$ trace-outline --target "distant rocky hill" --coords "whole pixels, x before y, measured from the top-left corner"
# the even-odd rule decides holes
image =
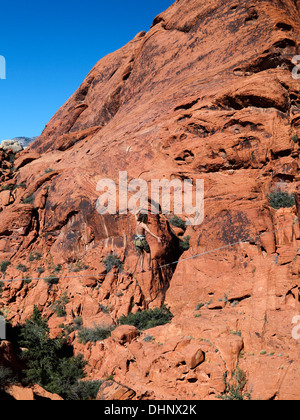
[[[3,140],[0,145],[0,148],[6,149],[11,145],[13,145],[13,149],[14,148],[20,149],[18,151],[22,150],[29,146],[37,137],[16,137],[12,139]]]
[[[11,140],[20,142],[23,147],[24,148],[28,146],[29,146],[29,144],[33,142],[37,137],[38,136],[33,137],[16,137]]]

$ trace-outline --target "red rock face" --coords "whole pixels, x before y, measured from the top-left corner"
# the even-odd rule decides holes
[[[4,283],[0,304],[10,308],[9,317],[15,322],[22,322],[31,315],[34,305],[38,306],[48,318],[53,337],[59,333],[62,320],[48,308],[65,292],[68,297],[65,323],[71,325],[76,317],[81,316],[85,327],[104,324],[111,327],[121,315],[167,304],[174,315],[171,323],[145,332],[154,338],[149,341],[141,334],[128,342],[112,337],[102,343],[82,345],[73,333],[73,346],[89,361],[88,372],[93,378],[102,379],[111,375],[123,387],[106,386],[99,398],[120,395],[138,399],[215,399],[225,391],[223,375],[230,379],[237,366],[246,373],[245,392],[258,399],[298,399],[300,395],[298,342],[292,335],[294,316],[300,314],[299,293],[300,230],[298,220],[300,206],[276,210],[270,207],[267,197],[272,190],[282,189],[292,193],[299,191],[299,164],[300,114],[299,81],[292,77],[293,57],[299,53],[300,28],[299,24],[300,4],[292,0],[236,1],[179,0],[155,19],[149,33],[140,33],[124,47],[99,61],[76,92],[48,123],[43,133],[15,162],[15,171],[4,175],[16,187],[8,197],[4,197],[4,210],[1,214],[0,250],[2,258],[12,258],[5,278],[21,278],[16,266],[21,262],[27,265],[29,277],[41,277],[30,282]],[[120,171],[127,171],[129,179],[140,178],[148,182],[154,179],[205,180],[205,218],[201,225],[188,228],[184,234],[190,236],[190,249],[181,256],[178,237],[171,231],[167,216],[150,216],[150,228],[164,238],[161,246],[149,237],[153,260],[153,272],[132,275],[138,258],[132,242],[134,231],[134,217],[130,215],[99,215],[96,210],[97,182],[106,177],[118,182]],[[120,273],[117,269],[107,274],[103,260],[112,251],[118,255],[126,270]],[[59,283],[53,286],[41,279],[54,273],[60,278]],[[43,258],[35,258],[37,251]]]

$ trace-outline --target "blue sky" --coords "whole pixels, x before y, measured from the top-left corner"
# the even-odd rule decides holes
[[[54,0],[46,2],[33,0],[10,0],[1,3],[0,46],[0,56],[4,56],[6,61],[6,80],[0,80],[0,140],[21,136],[39,136],[45,125],[55,113],[75,91],[95,64],[104,56],[126,44],[140,31],[148,31],[154,18],[172,4],[175,0],[152,0],[144,2],[139,0],[118,1],[86,0]]]

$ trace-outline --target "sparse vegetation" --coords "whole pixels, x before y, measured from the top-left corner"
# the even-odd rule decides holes
[[[183,252],[187,251],[190,247],[190,236],[188,236],[184,237],[181,241],[180,239],[180,244],[179,246],[182,252]]]
[[[8,191],[6,190],[10,191],[14,189],[14,186],[10,184],[9,185],[5,185],[0,187],[0,191]]]
[[[83,317],[76,317],[76,319],[75,317],[73,321],[74,323],[74,329],[77,330],[81,328],[83,323],[82,318]]]
[[[250,394],[245,392],[244,390],[247,383],[246,373],[238,367],[234,371],[230,380],[228,380],[228,375],[225,373],[224,378],[225,389],[223,394],[219,396],[220,399],[225,400],[250,400],[251,398]]]
[[[37,267],[37,270],[36,271],[40,274],[41,274],[45,272],[45,269],[42,267]]]
[[[62,268],[61,264],[56,265],[53,269],[53,270],[55,273],[59,273],[62,269]]]
[[[112,331],[113,331],[114,327],[110,327],[98,326],[94,328],[83,328],[79,331],[78,336],[79,342],[85,344],[89,342],[97,343],[95,342],[100,341],[107,339],[109,337],[110,337]]]
[[[94,399],[102,382],[103,381],[84,382],[80,381],[84,376],[84,367],[86,363],[83,359],[81,355],[74,357],[67,347],[66,338],[61,337],[54,339],[50,339],[47,321],[42,318],[41,314],[35,306],[33,316],[21,327],[20,338],[20,345],[26,349],[22,352],[23,360],[26,363],[24,384],[38,384],[50,392],[55,393],[61,396],[66,400]]]
[[[16,382],[16,378],[12,370],[3,366],[0,366],[0,390],[3,391],[7,386]]]
[[[123,271],[123,265],[119,258],[115,255],[114,254],[107,256],[103,261],[103,263],[105,266],[107,273],[111,271],[113,267],[117,267],[119,271]]]
[[[80,261],[77,261],[74,265],[72,264],[69,265],[69,272],[78,272],[86,270],[90,267]]]
[[[28,271],[27,267],[23,264],[19,264],[17,267],[18,270],[22,272],[27,272]]]
[[[176,227],[180,228],[184,230],[186,229],[186,224],[184,220],[179,217],[175,215],[170,219],[170,224]]]
[[[22,184],[18,184],[13,187],[14,190],[18,188],[25,188],[26,190],[27,185],[24,183],[20,183]]]
[[[59,278],[57,276],[53,275],[50,276],[44,279],[46,283],[51,284],[49,285],[53,285],[58,284],[59,280]]]
[[[143,339],[144,342],[153,342],[155,340],[154,337],[153,337],[150,335],[146,335]]]
[[[61,295],[61,297],[57,301],[53,303],[51,307],[55,312],[58,317],[64,317],[66,314],[66,309],[65,311],[66,305],[69,301],[68,297],[66,292]]]
[[[292,136],[292,140],[294,143],[298,143],[299,141],[298,135],[297,134],[293,134]]]
[[[23,203],[26,204],[33,204],[35,197],[34,199],[34,195],[31,195],[23,199]]]
[[[201,308],[205,306],[205,304],[203,303],[198,303],[200,304],[196,305],[195,310],[197,311],[201,309]]]
[[[123,316],[118,320],[118,325],[132,325],[141,330],[145,330],[161,325],[163,325],[170,322],[173,317],[172,313],[167,309],[165,305],[161,308],[157,308],[146,311],[137,312],[136,314],[130,313],[127,317]]]
[[[35,261],[37,261],[41,260],[42,256],[42,254],[38,253],[40,252],[35,251],[33,253],[32,251],[29,255],[29,258],[28,258],[30,262],[37,260]]]
[[[5,274],[9,265],[11,265],[10,261],[6,260],[3,260],[0,264],[0,271],[4,274]]]
[[[289,194],[288,192],[282,191],[274,191],[268,195],[268,197],[269,205],[273,208],[277,210],[281,208],[289,208],[294,206],[295,204],[295,198],[294,194]]]

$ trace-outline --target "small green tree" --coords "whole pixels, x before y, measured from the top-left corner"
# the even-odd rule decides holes
[[[31,384],[36,383],[43,387],[49,392],[56,393],[66,399],[72,399],[73,391],[77,389],[79,380],[84,378],[84,367],[86,363],[83,359],[81,355],[74,357],[66,356],[64,350],[66,343],[66,337],[62,337],[55,339],[50,339],[48,324],[43,318],[37,307],[35,307],[31,318],[21,327],[20,338],[20,346],[26,348],[23,352],[23,358],[26,363],[25,376],[24,380],[26,384]]]

